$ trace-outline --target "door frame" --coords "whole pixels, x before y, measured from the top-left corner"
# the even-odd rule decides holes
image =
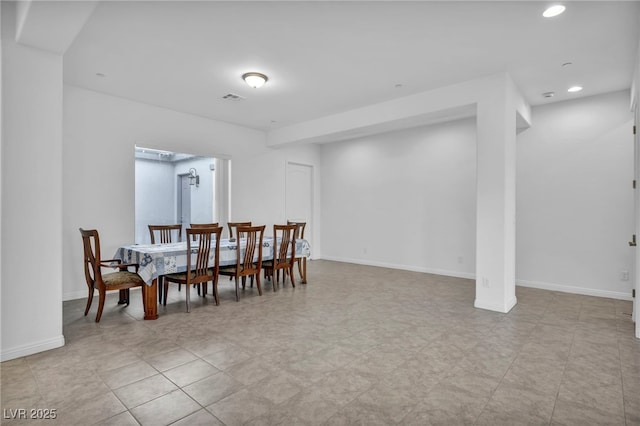
[[[183,193],[182,188],[183,179],[187,178],[191,175],[188,173],[179,173],[176,175],[177,179],[176,202],[176,223],[180,223],[182,226],[182,235],[185,236],[186,234],[186,228],[190,227],[190,223],[182,223],[182,197]],[[191,211],[189,211],[190,215],[191,217]],[[191,198],[189,201],[191,202]],[[188,196],[191,197],[191,195]]]
[[[306,240],[308,240],[313,251],[315,231],[314,233],[315,223],[315,166],[311,164],[294,161],[286,160],[285,165],[285,212],[284,210],[285,220],[293,219],[287,216],[288,212],[288,198],[287,194],[288,192],[288,170],[290,165],[297,166],[308,167],[310,170],[310,203],[309,218],[307,222],[311,224],[311,226],[306,228]]]

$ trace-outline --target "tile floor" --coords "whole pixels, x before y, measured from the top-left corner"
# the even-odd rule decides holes
[[[117,294],[110,295],[100,324],[95,324],[96,301],[88,317],[83,317],[84,300],[64,302],[65,347],[1,364],[3,418],[10,409],[56,409],[57,419],[33,424],[93,425],[315,425],[466,424],[489,425],[625,425],[640,424],[640,341],[634,338],[630,302],[517,287],[518,305],[507,315],[473,308],[475,285],[470,280],[325,261],[309,262],[310,284],[292,289],[289,284],[274,294],[268,282],[262,297],[249,287],[235,303],[232,282],[220,279],[221,306],[215,306],[211,298],[194,298],[192,313],[185,313],[184,292],[170,286],[170,303],[160,308],[158,321],[143,321],[139,292],[132,293],[133,303],[127,309],[116,305]],[[29,424],[25,421],[3,419],[2,425]]]

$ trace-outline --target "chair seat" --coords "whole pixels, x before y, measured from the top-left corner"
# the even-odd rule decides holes
[[[115,288],[124,285],[145,285],[145,283],[142,279],[137,273],[133,273],[128,271],[120,271],[118,272],[110,273],[102,275],[103,281],[107,288],[111,287]]]
[[[185,281],[186,283],[187,277],[187,273],[185,270],[185,272],[169,274],[163,276],[166,279],[178,281]],[[191,280],[195,280],[196,276],[195,272],[191,271],[190,276]],[[209,267],[209,271],[212,275],[213,274],[213,270]]]
[[[224,267],[220,267],[219,269],[219,273],[222,274],[227,273],[227,274],[236,272],[236,266],[226,266]]]
[[[231,274],[235,274],[236,272],[236,266],[227,266],[223,267],[220,267],[219,272],[219,274],[223,274],[226,275]],[[257,264],[255,262],[253,265],[252,263],[252,268],[257,268]]]

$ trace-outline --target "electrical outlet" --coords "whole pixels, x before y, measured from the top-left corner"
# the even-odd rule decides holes
[[[620,276],[620,280],[623,281],[629,281],[629,272],[627,271],[621,271]]]
[[[459,264],[465,263],[464,262],[464,258],[461,256],[459,256],[458,259],[457,258]]]
[[[486,288],[490,288],[490,286],[489,279],[485,277],[483,277],[482,282],[483,287]]]

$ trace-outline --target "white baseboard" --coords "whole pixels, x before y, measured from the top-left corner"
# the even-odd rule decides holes
[[[631,301],[632,299],[631,294],[621,292],[572,286],[553,283],[540,282],[527,280],[516,280],[516,285],[526,287],[569,293]],[[429,268],[367,260],[336,257],[330,256],[323,256],[321,259],[333,261],[397,269],[441,275],[474,280],[476,279],[475,273],[471,273]],[[482,306],[475,306],[485,309],[495,310],[493,306],[485,308],[483,304],[479,302]],[[501,309],[496,310],[501,311]]]
[[[8,349],[3,348],[0,354],[0,360],[2,362],[18,358],[53,349],[64,346],[65,342],[64,336],[62,335],[56,337],[33,343]]]
[[[408,265],[391,263],[359,259],[341,258],[339,257],[325,256],[321,259],[340,262],[357,264],[403,270],[433,274],[468,279],[475,279],[475,274],[463,272],[414,266],[412,265]]]
[[[569,293],[584,295],[630,301],[633,300],[630,294],[606,290],[588,288],[551,283],[523,280],[517,280],[515,285],[526,287]]]

